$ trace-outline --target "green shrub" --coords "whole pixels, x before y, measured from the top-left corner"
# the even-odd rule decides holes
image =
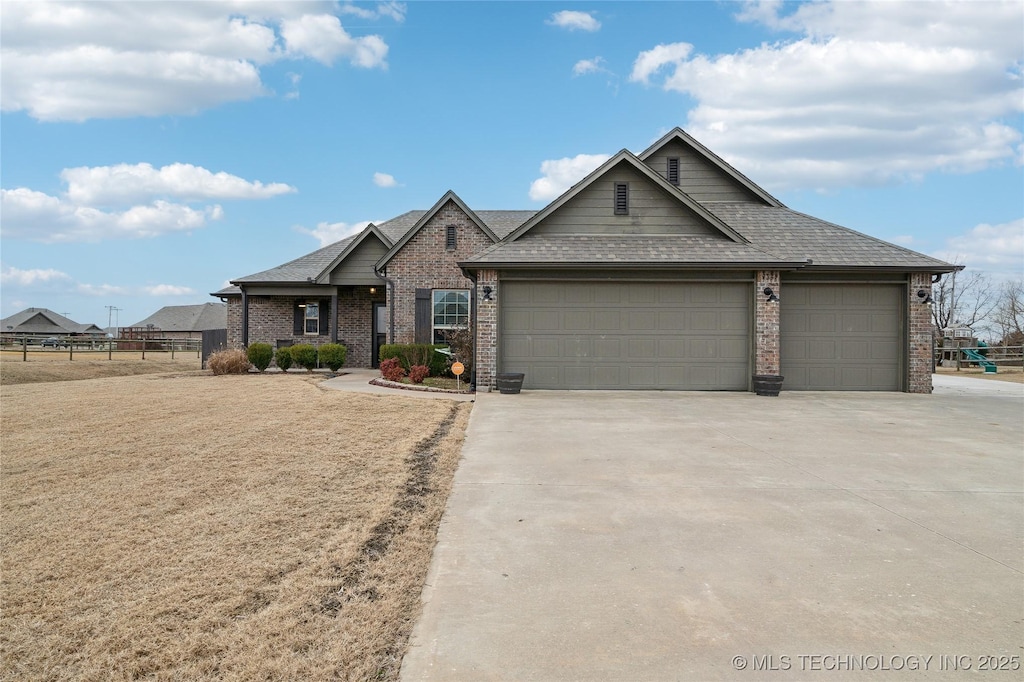
[[[383,378],[389,381],[398,382],[405,376],[406,372],[402,367],[399,358],[390,358],[380,362],[380,368]]]
[[[312,344],[297,344],[290,347],[291,351],[292,357],[296,365],[306,369],[310,372],[317,366],[317,350]]]
[[[245,351],[241,349],[228,349],[214,353],[210,355],[207,362],[208,366],[215,375],[232,374],[243,374],[247,373],[251,366]]]
[[[287,371],[293,364],[293,359],[291,347],[283,347],[278,349],[277,349],[275,357],[276,364],[281,371]]]
[[[273,349],[271,345],[267,343],[253,343],[248,348],[246,352],[249,362],[261,372],[265,371],[270,364],[273,357]]]
[[[345,363],[347,352],[347,347],[341,344],[329,343],[320,346],[319,353],[320,363],[328,367],[332,372],[336,372]]]
[[[443,344],[385,344],[380,347],[378,359],[382,361],[396,357],[407,372],[413,365],[424,365],[430,367],[430,375],[437,376],[445,374],[448,368],[448,359],[445,355],[435,352],[435,349],[448,347]]]

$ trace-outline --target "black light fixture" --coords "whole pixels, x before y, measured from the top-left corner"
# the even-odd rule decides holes
[[[773,289],[769,287],[765,287],[763,290],[764,295],[767,297],[767,302],[779,302],[780,298],[774,293]]]
[[[931,305],[933,302],[931,295],[925,290],[922,289],[917,291],[917,298],[921,299],[921,303],[927,305]]]
[[[482,287],[483,297],[483,301],[491,301],[493,300],[491,296],[493,289],[490,285],[486,285]]]

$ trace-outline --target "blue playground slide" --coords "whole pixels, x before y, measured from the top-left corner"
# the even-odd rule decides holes
[[[986,373],[997,373],[997,367],[995,363],[986,359],[985,357],[975,350],[967,349],[961,349],[961,351],[966,357],[969,360],[976,363],[983,368]]]

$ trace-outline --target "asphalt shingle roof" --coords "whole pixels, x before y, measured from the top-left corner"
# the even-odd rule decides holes
[[[358,235],[353,235],[289,262],[268,270],[232,280],[233,282],[248,283],[297,283],[306,282],[308,278],[315,278],[341,254],[345,249]]]
[[[63,333],[67,334],[82,333],[101,333],[102,329],[91,323],[79,323],[45,308],[28,308],[0,321],[0,327],[4,332],[21,333]]]
[[[849,229],[788,209],[736,202],[708,202],[705,207],[757,246],[783,259],[801,261],[811,258],[813,266],[897,268],[948,270],[950,266],[945,262]]]
[[[133,325],[135,327],[147,327],[151,325],[155,328],[165,331],[201,331],[215,329],[224,329],[227,325],[227,306],[223,304],[213,303],[181,306],[165,306],[152,315]]]
[[[687,265],[702,264],[776,266],[783,265],[786,261],[754,245],[738,243],[727,239],[709,235],[614,236],[610,235],[575,235],[552,237],[524,237],[512,242],[496,244],[466,260],[466,264],[492,265],[531,264],[546,265],[612,265],[616,266]]]

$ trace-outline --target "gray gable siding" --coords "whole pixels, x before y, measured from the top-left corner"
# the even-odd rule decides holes
[[[373,286],[382,284],[381,280],[374,274],[374,264],[387,253],[388,249],[380,240],[371,235],[366,238],[330,273],[330,285],[366,285]]]
[[[522,238],[587,234],[592,235],[695,235],[723,237],[683,205],[678,198],[672,197],[628,164],[620,164],[610,170],[524,234]],[[614,185],[623,182],[629,183],[629,215],[614,215]]]
[[[735,180],[691,148],[676,140],[672,140],[645,160],[648,166],[667,179],[668,158],[673,157],[679,158],[679,188],[700,202],[730,201],[734,202],[741,201],[764,203]]]

